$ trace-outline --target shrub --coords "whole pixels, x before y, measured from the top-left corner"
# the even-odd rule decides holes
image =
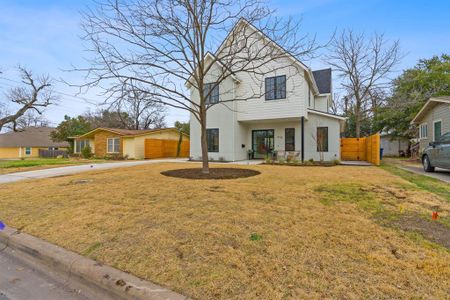
[[[250,240],[253,241],[258,241],[262,239],[262,236],[256,233],[252,233],[250,236]]]
[[[335,159],[331,162],[335,165],[338,165],[342,162],[338,159]]]
[[[277,161],[278,161],[279,164],[284,164],[286,162],[284,158],[285,157],[279,157]]]
[[[81,154],[83,158],[88,159],[92,157],[92,150],[90,146],[88,145],[87,145],[81,150]]]

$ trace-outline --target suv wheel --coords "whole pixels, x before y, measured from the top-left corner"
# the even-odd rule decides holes
[[[429,158],[427,155],[424,155],[422,162],[423,162],[423,167],[425,172],[434,172],[435,168],[432,166],[431,165]]]

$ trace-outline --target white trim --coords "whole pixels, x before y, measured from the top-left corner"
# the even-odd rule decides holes
[[[419,125],[419,140],[429,139],[428,138],[428,123],[426,122],[424,122]],[[423,136],[422,133],[422,126],[426,126],[426,136]]]
[[[432,102],[445,103],[446,103],[450,104],[450,97],[438,97],[436,98],[430,98],[424,105],[421,109],[416,115],[410,123],[411,124],[417,124],[418,119],[420,118],[422,114],[428,107]]]
[[[329,113],[317,111],[318,110],[307,109],[308,113],[311,113],[323,116],[337,119],[342,120],[347,120],[347,117],[337,116],[339,115],[334,115]]]
[[[433,142],[436,142],[436,136],[435,127],[435,123],[436,123],[440,122],[441,124],[441,131],[440,135],[442,136],[442,119],[437,119],[439,120],[434,120],[433,123]]]
[[[106,143],[106,151],[107,149],[106,153],[109,154],[115,154],[120,153],[120,137],[114,137],[110,138],[107,138]],[[114,139],[115,140],[116,138],[119,142],[119,151],[114,151],[115,145]],[[109,149],[109,140],[113,140],[112,146],[113,150],[113,152],[110,152]]]
[[[25,156],[31,156],[32,154],[32,147],[26,147],[25,148]],[[30,150],[29,154],[27,154],[27,149],[29,148]]]

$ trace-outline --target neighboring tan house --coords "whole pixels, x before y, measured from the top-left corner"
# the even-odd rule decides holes
[[[286,54],[282,59],[281,65],[278,61],[271,61],[261,65],[261,70],[253,73],[243,72],[236,72],[216,86],[210,94],[207,103],[218,103],[207,110],[207,130],[208,158],[216,160],[236,161],[248,159],[248,152],[253,152],[253,158],[263,158],[271,151],[283,152],[290,151],[299,153],[298,159],[309,160],[309,159],[329,161],[340,158],[340,135],[345,124],[345,118],[329,113],[332,102],[332,78],[331,69],[313,71],[290,54]],[[190,130],[190,156],[196,160],[201,158],[201,135],[200,124],[191,113]],[[226,70],[217,62],[206,76],[207,88]],[[273,47],[279,47],[259,30],[243,19],[235,26],[242,26],[259,33],[262,38],[261,43],[268,43]],[[186,86],[190,89],[191,99],[195,104],[199,102],[198,90],[187,82]],[[221,56],[220,51],[215,54],[208,53],[205,58],[205,64],[216,56]],[[246,97],[254,91],[262,91],[260,97]],[[226,40],[221,44],[227,44]]]
[[[0,134],[0,158],[6,158],[10,159],[15,158],[39,157],[39,149],[50,150],[66,150],[70,145],[66,142],[53,142],[49,134],[56,129],[55,128],[47,127],[30,127],[21,131],[4,133],[5,134]]]
[[[148,130],[133,130],[110,128],[98,128],[79,136],[73,137],[74,141],[74,153],[79,154],[86,145],[90,146],[93,154],[97,157],[119,156],[131,159],[142,159],[146,158],[145,152],[146,144],[146,140],[150,139],[179,141],[180,137],[180,132],[175,128],[171,128]],[[189,141],[189,136],[185,134],[182,134],[182,141]]]
[[[450,96],[445,96],[441,97],[433,97],[428,100],[410,123],[418,127],[419,149],[420,153],[432,142],[436,141],[440,136],[450,131]]]

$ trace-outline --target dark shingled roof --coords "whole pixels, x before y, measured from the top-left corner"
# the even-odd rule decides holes
[[[54,142],[51,140],[50,133],[55,130],[55,128],[47,127],[29,127],[22,131],[15,132],[11,132],[0,134],[0,147],[67,147],[70,145],[66,142]]]
[[[324,94],[331,93],[332,72],[330,67],[329,69],[317,70],[312,72],[320,93],[320,94]]]

